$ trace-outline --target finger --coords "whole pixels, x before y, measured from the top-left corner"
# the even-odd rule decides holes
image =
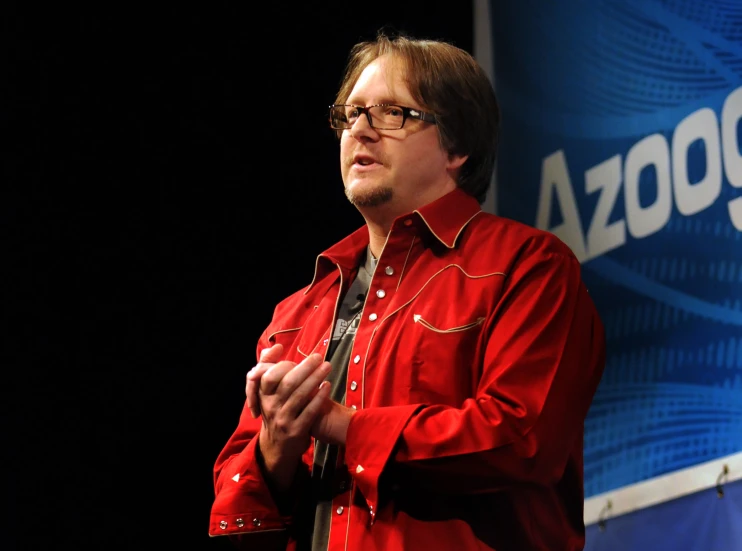
[[[293,418],[297,418],[305,407],[313,398],[332,368],[330,362],[323,362],[312,372],[297,386],[286,400],[283,407],[288,415]]]
[[[259,399],[260,381],[263,375],[276,364],[272,363],[259,363],[248,372],[246,378],[246,384],[245,391],[247,400],[247,404],[253,418],[257,418],[260,414],[260,403]]]
[[[266,371],[272,367],[276,363],[261,362],[248,371],[247,376],[248,380],[256,381],[260,379]]]
[[[295,368],[286,373],[280,382],[275,392],[278,395],[282,397],[284,402],[293,394],[300,385],[324,363],[321,355],[316,353],[309,356],[295,366]],[[315,382],[315,390],[322,379]]]
[[[277,343],[272,346],[261,350],[260,355],[259,362],[277,363],[280,359],[283,352],[283,344]]]
[[[247,404],[253,418],[260,416],[259,393],[259,386],[261,377],[279,360],[283,352],[283,345],[279,344],[273,346],[263,349],[260,354],[260,362],[249,371],[248,370],[245,391],[247,399]]]
[[[259,382],[248,378],[245,391],[246,395],[247,405],[253,418],[257,418],[260,414],[260,406],[258,390],[259,390]]]
[[[331,384],[329,381],[323,381],[314,395],[301,412],[296,419],[297,425],[302,429],[309,429],[324,409],[324,406],[330,398]]]
[[[245,390],[248,408],[253,418],[257,418],[260,414],[259,389],[259,382],[262,375],[278,361],[283,351],[283,345],[276,344],[271,347],[263,349],[260,354],[260,362],[248,372]]]
[[[263,373],[259,380],[259,394],[275,394],[279,385],[284,377],[295,368],[296,364],[294,362],[282,361],[277,363],[270,365],[267,370]]]

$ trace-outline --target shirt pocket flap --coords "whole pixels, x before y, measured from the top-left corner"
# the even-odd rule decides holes
[[[413,314],[413,321],[418,324],[434,332],[445,334],[467,331],[478,327],[484,323],[485,319],[483,316],[477,317],[470,321],[463,320],[463,323],[453,323],[449,322],[445,323],[439,322],[434,323],[425,319],[421,314]]]

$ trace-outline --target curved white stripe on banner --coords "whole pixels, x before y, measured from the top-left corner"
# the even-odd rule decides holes
[[[603,513],[606,519],[618,516],[649,507],[706,489],[715,487],[725,465],[728,471],[723,480],[727,483],[742,479],[742,452],[740,452],[668,474],[591,497],[584,502],[584,521],[586,526],[597,522],[609,502],[608,514]]]

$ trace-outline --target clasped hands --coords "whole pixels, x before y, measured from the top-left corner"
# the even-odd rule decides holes
[[[248,372],[246,386],[247,405],[254,419],[262,414],[262,425],[259,444],[266,460],[277,461],[282,458],[292,461],[297,460],[306,449],[311,436],[329,444],[344,445],[350,418],[356,412],[333,401],[330,397],[330,382],[324,380],[331,368],[329,361],[322,361],[321,354],[312,354],[299,363],[279,360],[283,352],[283,345],[277,344],[262,351],[259,363]]]

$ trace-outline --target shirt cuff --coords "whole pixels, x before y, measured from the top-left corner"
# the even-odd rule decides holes
[[[390,459],[405,427],[411,418],[424,406],[417,404],[411,405],[383,407],[360,410],[351,418],[346,439],[345,454],[345,461],[349,471],[367,504],[372,524],[376,513],[379,496],[379,478]]]
[[[278,506],[262,473],[256,456],[258,439],[257,434],[247,445],[243,451],[232,459],[225,467],[220,476],[220,482],[211,513],[209,532],[210,536],[228,535],[269,530],[286,529],[292,524],[293,503],[290,508],[292,511],[280,511]],[[306,466],[300,463],[297,474],[297,484],[305,475]]]

